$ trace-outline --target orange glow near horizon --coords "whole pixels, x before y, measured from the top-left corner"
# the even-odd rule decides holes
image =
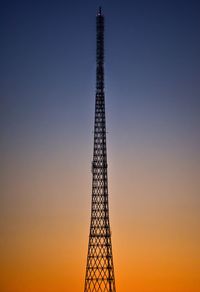
[[[135,159],[134,163],[126,164],[124,168],[127,174],[122,176],[119,168],[115,167],[116,162],[111,161],[109,170],[111,174],[109,179],[110,187],[110,211],[116,283],[117,291],[122,292],[132,291],[143,292],[199,292],[200,282],[199,222],[198,203],[199,199],[196,195],[197,188],[196,165],[188,165],[184,169],[185,162],[171,158],[157,158],[153,165],[145,160]],[[1,238],[1,292],[46,292],[83,291],[90,215],[90,173],[82,174],[87,168],[87,162],[78,171],[71,160],[66,161],[62,160],[63,155],[57,155],[41,162],[41,166],[31,160],[31,169],[26,168],[19,170],[17,161],[12,166],[12,184],[8,184],[6,178],[4,182],[4,207],[1,216],[1,228],[3,232]],[[74,181],[75,176],[80,183]],[[118,164],[122,163],[122,156]]]

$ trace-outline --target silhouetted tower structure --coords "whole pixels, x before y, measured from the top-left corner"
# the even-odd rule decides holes
[[[94,143],[92,167],[92,173],[93,177],[92,182],[92,193],[91,216],[87,261],[84,292],[116,292],[115,284],[111,237],[111,233],[109,219],[108,190],[107,163],[106,131],[105,106],[104,83],[104,17],[100,7],[96,17],[96,24],[97,34],[96,39],[97,43],[96,52],[96,61],[97,65],[96,70],[96,94],[95,111],[94,134]]]

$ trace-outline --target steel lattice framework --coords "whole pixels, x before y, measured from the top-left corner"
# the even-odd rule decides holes
[[[105,104],[104,87],[104,17],[100,7],[96,17],[97,33],[97,43],[96,60],[97,64],[96,73],[96,95],[95,112],[94,135],[94,143],[92,167],[92,173],[93,177],[92,184],[92,194],[91,217],[89,240],[86,271],[84,292],[116,292],[115,285],[114,270],[112,250],[110,225],[109,220],[108,189],[107,164],[106,133]]]

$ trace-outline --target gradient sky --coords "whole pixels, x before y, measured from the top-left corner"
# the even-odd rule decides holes
[[[110,211],[117,292],[200,292],[200,284],[200,141],[200,1],[184,0],[87,1],[3,0],[0,5],[1,40],[0,53],[0,117],[1,143],[0,248],[0,292],[83,292],[89,228],[91,189],[91,169],[93,134],[95,83],[95,17],[98,6],[102,5],[105,16],[106,29],[105,40],[106,60],[105,69],[108,147]]]

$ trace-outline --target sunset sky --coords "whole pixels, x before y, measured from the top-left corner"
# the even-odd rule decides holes
[[[1,39],[0,54],[0,132],[1,136],[0,151],[1,178],[0,185],[0,292],[83,292],[89,230],[91,191],[91,162],[92,158],[95,87],[95,60],[96,33],[95,18],[97,9],[101,4],[105,17],[105,80],[107,127],[110,216],[117,292],[200,292],[200,100],[200,0],[142,0],[106,1],[88,0],[82,1],[54,0],[2,0],[0,6]]]

